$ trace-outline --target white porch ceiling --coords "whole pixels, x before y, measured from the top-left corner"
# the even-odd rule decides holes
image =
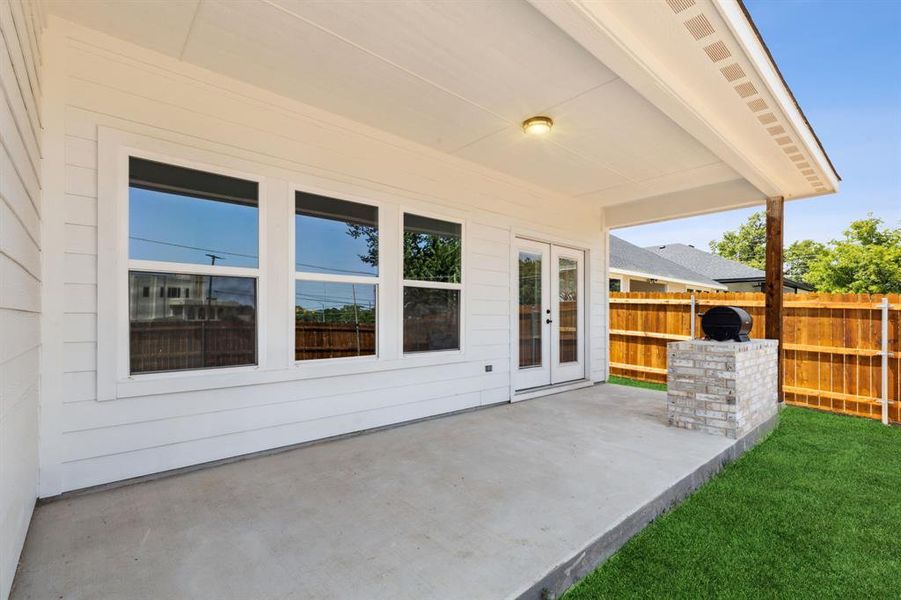
[[[84,2],[53,0],[50,8],[61,17],[375,127],[556,191],[606,205],[669,191],[741,179],[739,175],[535,9],[520,2],[312,2],[297,0],[222,1],[216,0],[170,0],[166,2],[103,0]],[[519,130],[522,119],[535,114],[547,114],[555,119],[554,132],[546,139],[529,139]]]

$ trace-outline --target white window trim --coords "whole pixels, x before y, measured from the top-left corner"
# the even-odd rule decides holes
[[[461,349],[403,354],[402,306],[402,228],[404,212],[460,223],[463,237],[462,274],[466,282],[468,244],[465,213],[419,201],[408,198],[398,203],[395,192],[340,184],[333,181],[189,144],[99,125],[98,138],[97,316],[97,332],[96,399],[101,401],[299,381],[328,377],[403,370],[408,368],[454,364],[468,360],[463,351],[467,337],[465,285],[461,291]],[[129,375],[128,368],[128,173],[129,154],[260,182],[258,303],[257,312],[257,365]],[[294,295],[294,251],[293,222],[295,189],[379,207],[381,257],[379,267],[377,356],[294,361],[294,340],[288,340],[293,317]],[[180,272],[180,263],[158,263],[154,261],[134,261],[143,270]],[[209,265],[188,265],[184,271],[205,274]],[[242,277],[248,274],[242,267],[220,267]]]
[[[288,301],[289,317],[288,322],[293,326],[295,322],[295,285],[297,281],[314,281],[338,283],[356,283],[376,286],[376,329],[375,355],[296,360],[294,330],[291,331],[290,338],[288,362],[298,369],[313,372],[330,372],[332,368],[336,369],[333,374],[352,374],[360,371],[353,369],[354,365],[367,362],[372,363],[380,361],[383,357],[382,343],[385,338],[383,311],[384,289],[383,232],[385,228],[384,203],[364,197],[338,193],[305,185],[293,184],[289,186],[289,196],[287,204],[289,229],[288,234],[288,265],[292,268],[293,276],[289,277]],[[374,207],[378,209],[378,224],[379,254],[378,275],[344,275],[303,271],[297,271],[296,242],[296,209],[295,200],[297,192],[308,193]]]
[[[409,362],[432,364],[431,356],[436,361],[446,361],[450,357],[456,357],[461,360],[465,357],[466,343],[466,298],[465,285],[467,281],[467,251],[468,247],[466,219],[461,216],[452,215],[445,212],[436,211],[409,206],[401,206],[398,214],[399,236],[397,249],[400,274],[400,284],[398,289],[399,315],[397,331],[398,343],[402,358]],[[461,266],[460,283],[435,282],[404,279],[404,214],[409,214],[459,224],[461,228]],[[437,289],[451,289],[459,291],[459,348],[455,349],[407,352],[403,350],[404,332],[403,303],[403,291],[405,287],[415,287]]]
[[[204,379],[257,371],[267,363],[266,309],[267,303],[267,180],[251,170],[245,162],[215,153],[140,135],[103,127],[98,127],[98,249],[97,314],[104,317],[97,319],[97,401],[113,400],[121,396],[122,388],[134,383],[147,383],[195,378]],[[253,181],[258,184],[258,267],[254,268],[201,265],[160,261],[133,260],[129,259],[129,156]],[[209,275],[255,277],[257,290],[256,305],[256,364],[240,366],[131,374],[130,370],[128,274],[130,270]]]

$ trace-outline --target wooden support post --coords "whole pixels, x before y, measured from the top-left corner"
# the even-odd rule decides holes
[[[783,197],[767,198],[766,211],[766,257],[764,294],[765,292],[765,338],[770,339],[775,339],[779,342],[778,365],[778,399],[780,403],[784,400],[783,387],[783,331],[782,327],[784,275],[783,266],[783,227],[784,201]]]

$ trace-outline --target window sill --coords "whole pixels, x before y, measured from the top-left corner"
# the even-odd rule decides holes
[[[116,385],[117,399],[134,398],[148,396],[297,381],[362,374],[459,363],[468,360],[462,350],[408,354],[396,359],[390,360],[373,357],[351,357],[323,360],[298,361],[284,368],[266,369],[257,366],[216,369],[211,371],[196,371],[139,375],[119,380]]]

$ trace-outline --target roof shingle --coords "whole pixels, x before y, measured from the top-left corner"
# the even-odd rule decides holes
[[[689,245],[681,244],[666,244],[668,245],[646,247],[648,250],[661,257],[676,263],[686,268],[718,281],[733,279],[758,278],[765,278],[765,272],[741,263],[701,250]]]
[[[709,287],[720,288],[723,286],[710,278],[647,250],[610,234],[610,268],[642,273],[662,279],[670,279],[686,281]]]

